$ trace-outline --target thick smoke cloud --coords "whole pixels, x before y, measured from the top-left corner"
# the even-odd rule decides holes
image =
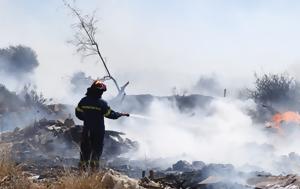
[[[223,90],[221,86],[221,84],[217,76],[213,74],[214,75],[202,76],[200,78],[194,86],[193,85],[192,91],[198,93],[211,96],[219,96],[223,95]]]
[[[31,119],[27,111],[21,111],[19,110],[24,110],[25,104],[23,100],[15,93],[8,90],[5,86],[0,84],[0,121],[1,131],[9,129],[13,129],[19,125],[20,125],[27,122],[24,121],[26,117],[30,119]],[[28,115],[24,116],[20,114],[26,114]]]
[[[84,93],[89,86],[90,86],[93,81],[93,79],[89,76],[88,76],[83,72],[77,72],[75,73],[74,73],[70,80],[71,86],[72,91],[79,94],[84,94]]]
[[[4,48],[0,49],[0,69],[5,72],[8,73],[16,74],[16,76],[25,75],[33,72],[35,68],[37,68],[39,64],[35,51],[28,47],[21,45],[17,45],[19,46],[11,46],[7,48]]]
[[[16,94],[9,91],[5,86],[0,84],[0,114],[3,114],[5,112],[12,112],[18,109],[25,104],[21,102],[21,100]]]
[[[25,86],[23,90],[19,94],[8,90],[5,86],[0,84],[0,127],[1,131],[4,130],[12,130],[18,127],[23,127],[36,121],[36,119],[40,119],[45,116],[50,117],[49,109],[46,104],[47,99],[45,99],[42,95],[37,93],[34,88],[32,88],[29,86]]]
[[[35,69],[39,66],[39,62],[36,54],[34,50],[29,47],[21,45],[16,46],[10,46],[6,48],[0,48],[0,76],[1,84],[5,84],[8,89],[14,91],[19,91],[27,84],[35,84],[34,78],[34,74]]]

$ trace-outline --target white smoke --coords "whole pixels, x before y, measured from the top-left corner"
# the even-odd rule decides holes
[[[299,131],[290,136],[287,132],[285,138],[276,132],[272,134],[271,130],[267,130],[264,124],[254,124],[247,110],[255,110],[256,104],[250,100],[245,101],[233,99],[219,98],[212,101],[205,109],[194,110],[193,114],[183,114],[169,102],[157,100],[152,102],[148,112],[142,116],[135,115],[127,119],[123,118],[121,122],[108,121],[107,127],[120,130],[126,133],[130,138],[135,139],[140,142],[140,150],[133,157],[141,160],[146,157],[150,159],[172,159],[172,164],[176,160],[183,159],[191,161],[200,160],[209,163],[229,163],[241,168],[245,168],[254,167],[250,170],[263,170],[275,173],[281,173],[288,170],[281,168],[282,155],[286,155],[292,152],[300,152],[298,148],[299,144],[296,140]],[[290,163],[287,160],[286,164]]]

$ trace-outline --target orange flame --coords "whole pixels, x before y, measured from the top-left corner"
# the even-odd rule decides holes
[[[295,112],[288,111],[288,112],[281,113],[277,113],[272,117],[272,121],[275,125],[275,129],[276,128],[280,129],[280,125],[282,121],[293,122],[295,122],[300,123],[300,117],[299,113]]]

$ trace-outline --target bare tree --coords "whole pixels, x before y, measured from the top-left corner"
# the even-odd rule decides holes
[[[98,41],[97,43],[96,37],[96,33],[97,29],[96,25],[97,23],[97,19],[95,19],[95,12],[91,15],[82,15],[81,11],[79,9],[67,2],[67,0],[63,0],[64,3],[67,8],[71,10],[72,14],[78,19],[78,23],[74,25],[76,30],[75,32],[74,39],[70,43],[74,44],[77,49],[76,50],[78,53],[82,53],[83,57],[91,56],[95,55],[99,57],[101,61],[102,62],[107,74],[107,76],[102,77],[101,80],[109,80],[111,79],[114,83],[119,93],[119,95],[121,95],[125,96],[125,89],[128,84],[128,81],[126,84],[121,87],[119,86],[117,81],[116,80],[111,74],[103,57],[100,51]]]

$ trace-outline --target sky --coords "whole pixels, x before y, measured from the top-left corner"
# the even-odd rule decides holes
[[[300,74],[300,56],[299,52],[300,38],[300,27],[298,23],[300,18],[300,1],[292,0],[196,0],[188,0],[184,1],[176,0],[77,0],[76,4],[83,12],[88,14],[96,10],[97,25],[98,29],[96,37],[112,75],[122,84],[130,80],[127,90],[128,94],[152,93],[158,95],[170,95],[174,86],[180,90],[190,90],[202,75],[215,75],[221,82],[221,86],[230,90],[248,86],[254,81],[254,73],[276,73],[287,72],[296,77]],[[21,44],[29,46],[36,51],[40,65],[32,76],[36,82],[37,88],[46,95],[59,99],[67,98],[69,94],[68,87],[70,78],[76,71],[83,71],[94,78],[101,77],[105,74],[103,66],[94,59],[88,59],[82,60],[81,56],[75,52],[75,48],[66,42],[73,38],[74,31],[71,26],[77,21],[64,6],[61,0],[42,1],[36,0],[0,0],[0,48]],[[116,94],[113,84],[108,82],[109,94]]]

